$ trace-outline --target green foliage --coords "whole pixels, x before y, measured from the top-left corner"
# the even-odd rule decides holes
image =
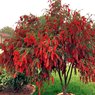
[[[79,80],[79,76],[81,75],[78,74],[76,75],[75,76],[73,71],[73,76],[71,80],[70,84],[67,89],[67,92],[70,92],[76,95],[95,95],[95,83],[93,84],[94,83],[89,83],[84,85],[84,83]],[[59,78],[57,73],[52,75],[55,77],[55,83],[53,84],[50,83],[49,85],[45,83],[44,84],[44,89],[46,89],[42,91],[41,95],[56,95],[61,92],[62,92],[60,83]],[[37,90],[34,94],[35,95],[39,94],[38,93]]]
[[[41,23],[42,24],[44,25],[46,21],[45,20],[45,16],[42,16],[39,18]]]
[[[17,78],[12,78],[9,82],[11,86],[14,91],[18,91],[22,89],[24,85],[28,84],[29,82],[29,77],[26,77],[25,74],[21,73],[23,74],[19,73],[16,77]]]
[[[0,77],[0,91],[5,89],[5,87],[6,89],[9,84],[10,79],[11,81],[11,76],[8,75],[5,69],[3,69],[1,74]]]
[[[5,69],[4,70],[3,68],[2,73],[0,76],[0,91],[7,89],[8,90],[16,91],[20,91],[23,87],[25,85],[29,83],[31,78],[30,77],[26,77],[25,74],[21,73],[23,74],[19,73],[18,74],[15,78],[14,78],[7,73]]]

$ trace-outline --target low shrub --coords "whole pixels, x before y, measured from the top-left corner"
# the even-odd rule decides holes
[[[26,84],[30,83],[30,80],[31,78],[24,75],[26,74],[22,73],[18,73],[16,77],[13,77],[7,73],[5,69],[3,69],[1,74],[0,77],[0,91],[6,90],[10,90],[16,92],[20,91],[24,86],[24,85],[28,85]]]

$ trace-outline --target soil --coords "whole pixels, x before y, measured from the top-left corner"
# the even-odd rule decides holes
[[[30,95],[31,94],[32,95],[35,91],[35,86],[33,85],[27,84],[29,85],[24,86],[22,90],[18,92],[8,91],[10,90],[2,91],[1,90],[0,95]]]
[[[65,95],[74,95],[76,94],[68,93]],[[59,95],[63,95],[63,93],[58,93],[60,94],[56,94]]]

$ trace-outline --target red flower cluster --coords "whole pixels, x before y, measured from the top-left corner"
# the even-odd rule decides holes
[[[30,34],[29,36],[29,34],[25,36],[27,37],[24,38],[24,42],[28,45],[26,46],[30,46],[36,44],[36,40],[34,36]]]

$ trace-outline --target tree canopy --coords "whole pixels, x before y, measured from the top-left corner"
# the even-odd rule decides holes
[[[1,65],[3,66],[14,75],[15,73],[15,76],[18,72],[23,73],[24,73],[28,76],[32,76],[33,77],[32,81],[39,87],[39,90],[43,84],[44,81],[52,80],[53,83],[54,79],[52,75],[52,71],[57,72],[58,72],[62,87],[63,87],[63,83],[62,78],[64,75],[65,87],[63,88],[63,92],[65,92],[65,90],[70,81],[72,75],[72,71],[74,70],[76,74],[76,68],[80,74],[82,80],[86,83],[90,81],[95,82],[95,28],[91,27],[93,26],[93,21],[81,15],[78,11],[74,11],[74,12],[70,9],[68,5],[61,5],[61,0],[55,0],[50,3],[50,8],[44,16],[44,23],[42,23],[40,18],[33,15],[27,15],[21,16],[17,26],[15,30],[14,36],[10,39],[6,40],[4,44],[2,44],[2,49],[5,51],[1,54],[0,61]],[[67,65],[68,67],[70,69],[67,69]]]

